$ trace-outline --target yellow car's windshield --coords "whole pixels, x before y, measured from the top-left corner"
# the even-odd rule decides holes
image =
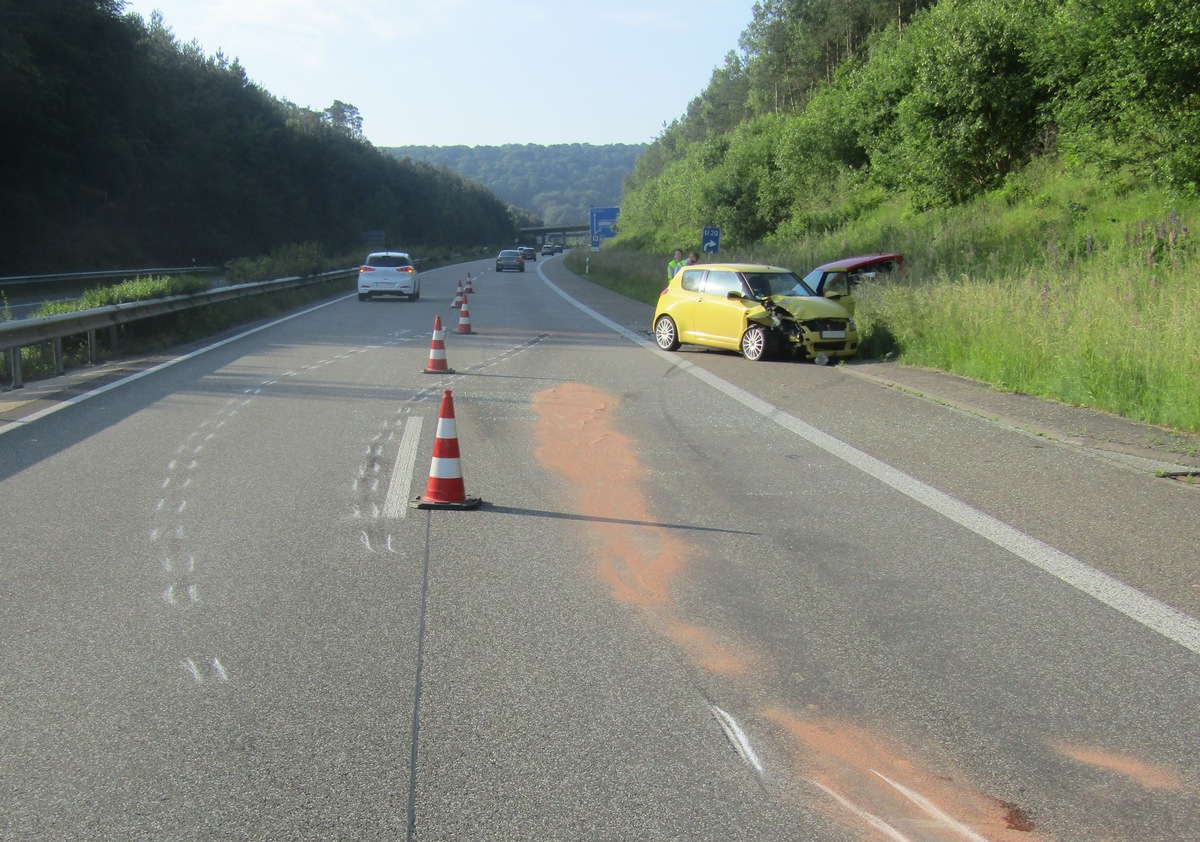
[[[816,293],[799,278],[795,274],[788,272],[746,272],[743,277],[756,298],[787,296],[804,296],[815,297]]]

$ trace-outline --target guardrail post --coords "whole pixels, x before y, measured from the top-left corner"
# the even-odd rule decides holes
[[[63,348],[63,341],[61,337],[53,339],[53,348],[55,372],[56,377],[65,375],[65,370]]]
[[[10,367],[12,375],[12,389],[19,389],[24,387],[21,369],[21,349],[18,347],[9,349]]]
[[[96,365],[98,357],[96,335],[96,331],[90,328],[87,332],[88,356],[90,365]]]

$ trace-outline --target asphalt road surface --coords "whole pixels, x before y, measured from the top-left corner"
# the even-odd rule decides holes
[[[16,840],[1029,840],[1200,840],[1200,489],[1175,477],[1196,465],[1196,442],[898,367],[760,362],[695,348],[665,355],[649,343],[650,310],[571,276],[558,257],[500,276],[485,261],[423,273],[420,301],[337,299],[170,359],[127,363],[60,390],[0,395],[0,838]],[[439,428],[458,445],[465,494],[483,499],[478,510],[415,509],[409,501],[430,491]],[[447,368],[430,373],[435,315],[442,319]],[[469,271],[468,319],[450,305]]]

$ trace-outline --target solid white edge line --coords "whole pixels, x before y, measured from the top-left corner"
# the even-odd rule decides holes
[[[827,434],[706,370],[660,349],[655,343],[614,322],[571,296],[548,279],[539,269],[539,275],[544,283],[568,302],[610,329],[802,438],[826,452],[1005,550],[1194,653],[1200,655],[1200,621],[1038,540]]]
[[[413,477],[423,419],[421,416],[412,416],[407,420],[385,500],[383,513],[384,517],[393,519],[406,517],[409,507],[407,503]]]
[[[121,386],[198,356],[261,331],[298,317],[303,316],[351,297],[352,293],[287,316],[280,318],[198,349],[189,353],[163,362],[152,367],[68,399],[19,419],[0,426],[0,435],[25,426],[42,418]]]

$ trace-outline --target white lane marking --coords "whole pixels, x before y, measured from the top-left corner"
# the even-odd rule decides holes
[[[408,510],[408,496],[412,483],[423,418],[419,416],[411,416],[406,422],[392,476],[387,491],[383,512],[384,517],[391,519],[405,517]]]
[[[986,838],[976,833],[944,812],[926,797],[908,788],[877,771],[872,769],[873,773],[902,794],[927,814],[941,822],[947,827],[955,831],[970,842],[989,842]]]
[[[726,735],[745,763],[761,776],[764,770],[762,765],[751,746],[748,737],[734,718],[727,712],[713,704],[709,704],[710,708]]]
[[[896,842],[912,842],[909,838],[877,816],[862,809],[835,791],[817,781],[809,779],[809,782],[816,786],[837,801],[841,805],[877,830]]]
[[[1048,545],[928,485],[810,425],[700,367],[658,348],[656,344],[614,322],[571,296],[547,279],[539,267],[538,274],[546,285],[569,303],[628,340],[656,354],[672,365],[693,376],[821,449],[985,539],[1194,653],[1200,655],[1200,621]]]
[[[352,297],[347,295],[323,303],[299,312],[280,318],[151,367],[50,406],[15,421],[0,425],[0,435],[25,426],[56,412],[157,372],[290,320],[303,316]]]

